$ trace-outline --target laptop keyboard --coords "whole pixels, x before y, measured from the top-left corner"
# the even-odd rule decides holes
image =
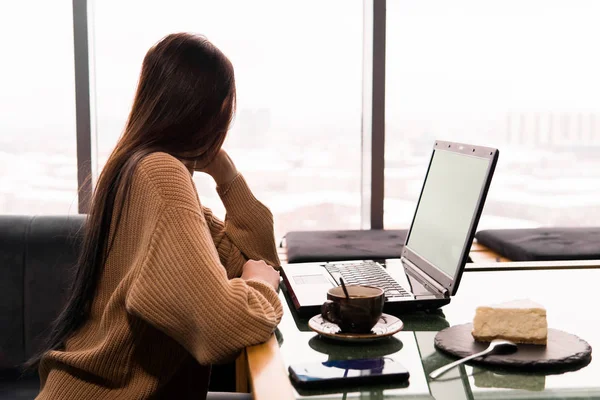
[[[382,269],[380,265],[374,262],[364,262],[349,264],[326,264],[325,267],[330,274],[335,277],[341,276],[345,284],[350,285],[355,284],[368,285],[381,288],[385,293],[385,298],[406,297],[412,296],[388,274]]]

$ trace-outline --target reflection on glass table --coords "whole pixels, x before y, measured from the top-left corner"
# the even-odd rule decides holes
[[[312,332],[304,332],[289,329],[284,332],[285,338],[280,350],[287,369],[290,365],[324,363],[343,363],[358,359],[373,358],[384,358],[393,360],[399,363],[409,371],[410,375],[408,383],[400,381],[390,385],[364,385],[352,388],[348,387],[343,390],[300,390],[294,388],[297,398],[343,399],[432,399],[427,384],[421,365],[419,352],[413,332],[401,332],[391,338],[359,345],[333,341],[321,338]],[[287,314],[284,318],[291,316]]]
[[[544,375],[485,367],[465,365],[448,372],[445,376],[429,382],[431,393],[437,399],[542,399],[600,399],[600,385],[586,373],[568,372],[561,374],[550,374]],[[422,359],[424,371],[427,375],[432,371],[453,361],[453,358],[434,349],[433,342],[436,332],[416,332],[417,340]]]
[[[600,399],[600,386],[597,380],[580,380],[572,373],[553,375],[541,375],[502,371],[494,371],[477,367],[466,367],[464,373],[467,379],[462,380],[465,384],[465,390],[471,393],[473,399],[554,399]]]
[[[434,340],[438,331],[447,327],[472,322],[476,305],[500,303],[523,295],[543,304],[548,311],[548,326],[574,334],[588,342],[592,348],[597,347],[600,322],[595,305],[597,301],[597,283],[600,279],[600,269],[585,269],[561,270],[550,269],[541,271],[502,271],[468,272],[464,274],[461,293],[439,312],[416,315],[408,314],[399,317],[405,322],[405,329],[394,336],[393,340],[356,345],[348,343],[326,341],[307,328],[306,321],[296,315],[287,300],[283,288],[280,294],[285,310],[280,326],[280,354],[286,369],[291,364],[373,357],[390,357],[397,360],[407,368],[410,374],[409,386],[405,388],[389,388],[379,387],[371,391],[322,394],[316,398],[340,399],[347,398],[433,398],[437,400],[542,398],[559,399],[565,398],[600,399],[599,365],[593,357],[590,364],[576,371],[552,375],[533,375],[512,371],[503,371],[482,366],[475,368],[469,365],[454,369],[434,381],[428,381],[427,376],[430,372],[454,360],[434,349]],[[302,399],[304,394],[295,391],[295,396]]]
[[[356,347],[350,344],[342,342],[336,342],[316,335],[309,340],[309,346],[314,350],[328,356],[328,361],[335,361],[356,359]],[[363,358],[378,358],[387,356],[398,352],[403,348],[403,343],[395,337],[391,337],[380,341],[361,346],[361,353]]]
[[[333,393],[359,391],[379,392],[383,394],[385,387],[396,388],[406,388],[409,384],[409,372],[402,364],[390,357],[376,357],[372,358],[324,361],[290,365],[290,378],[298,391],[306,395],[313,393],[323,394],[328,392]]]

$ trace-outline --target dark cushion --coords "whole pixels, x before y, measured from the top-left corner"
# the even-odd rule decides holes
[[[406,230],[346,230],[342,231],[306,231],[290,232],[285,235],[288,263],[332,261],[400,258],[407,232]]]
[[[39,384],[38,377],[19,379],[20,371],[16,368],[39,350],[40,341],[60,311],[65,302],[82,242],[82,236],[85,219],[84,214],[70,216],[0,216],[0,399],[31,399],[37,396]],[[235,364],[231,363],[226,365],[215,366],[211,375],[210,390],[225,391],[235,389]]]
[[[207,400],[252,400],[253,398],[251,394],[245,393],[222,392],[209,392],[207,396]]]
[[[39,393],[39,380],[37,376],[35,377],[31,377],[12,380],[6,380],[0,381],[0,400],[33,400]],[[206,400],[252,400],[252,395],[245,393],[221,392],[209,392]]]
[[[11,368],[22,362],[25,356],[23,333],[23,300],[24,296],[23,289],[24,272],[23,265],[26,237],[31,217],[27,216],[3,216],[0,220],[0,371]]]
[[[35,399],[39,392],[39,378],[37,376],[21,377],[16,377],[13,379],[6,379],[0,380],[0,400],[30,400]]]
[[[587,227],[589,228],[548,228],[526,229],[485,230],[478,232],[475,236],[478,242],[512,261],[538,261],[561,260],[577,260],[600,259],[600,228]]]
[[[0,382],[0,400],[33,400],[39,393],[39,381],[36,379],[30,379],[28,380],[20,380],[16,381]],[[252,400],[252,395],[247,393],[219,392],[209,392],[206,399],[209,400]]]
[[[29,357],[39,350],[40,341],[47,332],[49,327],[61,310],[68,296],[68,291],[81,244],[85,215],[74,215],[72,216],[42,216],[34,217],[29,230],[25,260],[24,279],[24,334],[25,356]]]

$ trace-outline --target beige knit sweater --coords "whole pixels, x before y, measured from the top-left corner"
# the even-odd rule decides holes
[[[179,160],[165,153],[153,153],[142,160],[134,175],[126,211],[117,230],[114,245],[103,270],[89,320],[67,343],[64,351],[51,351],[45,354],[40,365],[41,391],[37,399],[147,399],[151,398],[200,399],[205,398],[210,372],[210,364],[229,359],[245,347],[265,341],[269,338],[282,316],[282,306],[274,289],[261,281],[239,279],[243,264],[249,259],[261,259],[274,266],[279,265],[273,233],[273,220],[271,212],[253,196],[242,176],[238,175],[228,186],[217,188],[227,212],[225,223],[214,217],[209,209],[202,207],[189,172]]]

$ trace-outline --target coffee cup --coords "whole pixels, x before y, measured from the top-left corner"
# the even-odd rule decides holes
[[[324,319],[338,325],[342,333],[370,333],[372,328],[376,325],[382,315],[385,298],[383,290],[376,287],[361,285],[346,285],[349,297],[346,296],[341,286],[329,289],[327,296],[327,300],[321,307],[321,314]]]

